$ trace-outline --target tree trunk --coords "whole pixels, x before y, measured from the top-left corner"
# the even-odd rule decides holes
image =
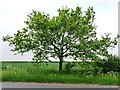
[[[62,72],[62,67],[63,57],[60,57],[59,60],[60,60],[59,65],[59,72]]]

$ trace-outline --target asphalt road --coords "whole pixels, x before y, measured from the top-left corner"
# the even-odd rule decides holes
[[[64,84],[50,83],[30,83],[26,82],[28,83],[22,82],[2,82],[2,88],[118,88],[118,86],[103,85],[99,85],[85,84]]]

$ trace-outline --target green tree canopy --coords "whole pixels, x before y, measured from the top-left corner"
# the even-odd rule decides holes
[[[21,30],[18,30],[17,33],[12,36],[6,35],[8,36],[3,37],[4,42],[5,41],[8,41],[10,46],[12,47],[12,51],[15,52],[24,54],[25,52],[32,51],[34,55],[33,60],[35,60],[38,62],[42,60],[49,60],[49,57],[58,58],[59,60],[59,71],[62,71],[62,64],[65,58],[71,57],[75,60],[88,60],[86,59],[95,60],[96,58],[100,58],[100,56],[104,56],[106,57],[110,55],[107,50],[110,47],[112,47],[117,44],[116,38],[112,39],[111,39],[109,34],[107,34],[103,35],[101,39],[98,39],[96,35],[96,27],[94,22],[95,18],[95,12],[93,11],[93,7],[88,7],[86,11],[84,13],[81,9],[81,7],[77,6],[75,10],[66,7],[58,10],[58,16],[50,17],[48,13],[47,15],[43,12],[41,12],[33,10],[32,13],[29,14],[27,20],[24,22],[27,26]]]

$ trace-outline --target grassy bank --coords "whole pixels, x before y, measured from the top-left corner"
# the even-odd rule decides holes
[[[111,85],[118,85],[118,75],[117,73],[113,73],[101,74],[93,75],[91,74],[87,75],[88,72],[89,74],[90,68],[87,68],[83,70],[82,68],[81,71],[78,71],[78,68],[81,68],[81,66],[78,66],[73,68],[73,72],[69,73],[64,70],[65,64],[64,62],[63,67],[63,72],[61,73],[58,72],[58,63],[50,63],[47,65],[44,63],[40,64],[42,65],[38,67],[35,66],[31,63],[19,63],[21,62],[17,63],[6,62],[2,63],[3,68],[2,71],[2,81],[6,81],[21,82],[38,82],[51,83],[55,82],[53,83],[83,83],[94,84]],[[83,72],[84,70],[84,73],[81,74],[81,72]]]

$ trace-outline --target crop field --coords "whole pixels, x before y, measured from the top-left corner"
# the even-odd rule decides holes
[[[95,75],[91,73],[93,72],[90,72],[94,69],[89,65],[86,65],[86,67],[83,67],[82,64],[80,64],[74,67],[69,71],[66,71],[65,66],[66,63],[63,63],[63,72],[60,73],[58,70],[58,63],[42,63],[38,66],[37,66],[30,62],[2,62],[2,80],[3,82],[7,81],[18,82],[34,82],[51,83],[78,83],[93,84],[110,85],[118,85],[118,75],[120,74],[116,73],[99,74]]]

